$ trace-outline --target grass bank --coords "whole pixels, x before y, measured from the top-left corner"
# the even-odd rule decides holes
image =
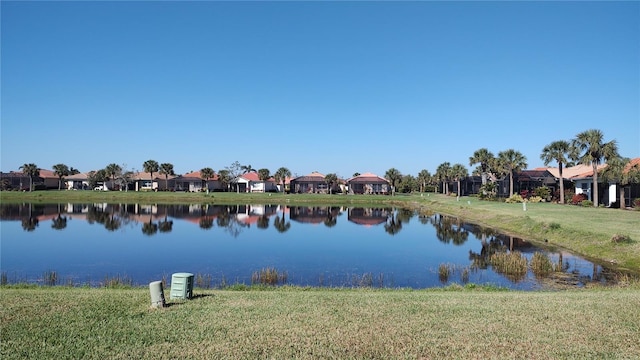
[[[101,202],[154,204],[175,204],[196,203],[219,204],[258,204],[362,206],[400,206],[413,208],[425,213],[436,212],[457,216],[469,221],[501,230],[526,239],[537,241],[545,245],[566,249],[592,260],[607,263],[620,269],[640,273],[640,211],[599,208],[592,208],[546,203],[527,204],[527,211],[523,211],[522,204],[482,201],[472,197],[462,197],[459,201],[454,197],[439,194],[383,196],[367,195],[351,195],[226,193],[144,192],[54,191],[37,191],[33,192],[0,192],[0,202],[5,203],[32,202],[36,203]],[[628,236],[629,241],[618,243],[611,241],[616,234]]]
[[[195,290],[195,299],[172,303],[164,309],[150,309],[150,296],[147,288],[120,289],[44,287],[22,289],[0,288],[0,358],[5,359],[156,359],[160,358],[205,359],[372,359],[514,358],[573,358],[577,359],[640,358],[640,288],[635,285],[625,289],[597,289],[557,292],[524,292],[448,289],[411,291],[407,290],[329,289],[300,289],[280,288],[264,291]]]
[[[435,211],[460,217],[482,225],[499,229],[517,236],[536,241],[544,245],[570,250],[592,260],[598,260],[624,270],[640,273],[640,211],[573,206],[548,203],[528,203],[524,212],[522,204],[484,201],[465,197],[457,201],[455,197],[431,194],[413,202],[424,212]],[[627,236],[630,240],[623,242],[615,242],[611,239],[617,234]]]

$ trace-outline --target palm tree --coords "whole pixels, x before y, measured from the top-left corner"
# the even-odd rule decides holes
[[[451,169],[451,175],[454,180],[457,181],[457,197],[461,196],[461,180],[467,177],[468,175],[468,171],[464,165],[458,163],[453,165]]]
[[[571,146],[568,142],[563,140],[554,141],[543,148],[540,158],[544,161],[545,166],[551,162],[555,160],[558,164],[559,176],[560,200],[560,204],[565,204],[564,193],[563,164],[564,166],[569,162],[568,158],[570,151]]]
[[[165,175],[165,189],[168,190],[168,176],[172,176],[176,173],[174,173],[174,168],[173,164],[169,163],[161,163],[160,166],[159,173]]]
[[[603,181],[614,183],[618,184],[619,196],[619,205],[621,209],[626,209],[626,200],[624,194],[624,187],[631,184],[640,182],[640,165],[638,164],[630,165],[630,158],[616,157],[607,161],[607,165],[599,174],[602,178]]]
[[[423,192],[425,191],[425,188],[428,183],[430,183],[431,179],[431,175],[429,171],[425,169],[422,169],[418,174],[417,179],[420,183],[420,191]]]
[[[218,171],[218,178],[222,186],[225,191],[228,191],[228,187],[230,183],[231,179],[231,176],[228,169],[222,169]]]
[[[513,181],[513,177],[514,173],[521,170],[527,166],[526,157],[519,152],[513,149],[509,149],[498,154],[498,162],[499,166],[503,171],[509,175],[510,183],[510,196],[512,196],[514,187]]]
[[[61,186],[62,180],[64,176],[68,176],[70,171],[69,170],[68,166],[64,164],[57,164],[53,166],[54,174],[59,177],[59,189],[57,190],[61,190]]]
[[[159,165],[157,161],[153,160],[148,160],[143,163],[143,168],[145,172],[149,172],[150,173],[151,187],[153,190],[153,173],[159,171]]]
[[[251,172],[256,172],[256,170],[250,165],[242,165],[241,168],[244,174]]]
[[[392,190],[392,194],[395,194],[396,187],[396,183],[402,179],[402,175],[399,170],[398,170],[394,168],[391,168],[385,172],[385,177],[390,183],[391,181]]]
[[[206,191],[208,194],[209,192],[208,180],[214,177],[214,173],[213,169],[209,167],[206,167],[200,170],[200,172],[201,178],[205,181]]]
[[[593,191],[593,201],[594,207],[598,207],[598,188],[597,184],[598,178],[598,173],[597,168],[601,163],[619,156],[617,144],[615,140],[604,143],[603,138],[603,133],[597,129],[591,129],[580,133],[572,141],[571,145],[573,149],[571,158],[581,164],[587,165],[591,165],[593,170],[593,181],[592,185]]]
[[[105,169],[107,175],[111,177],[112,181],[112,188],[115,184],[115,179],[116,175],[118,175],[122,172],[122,168],[118,165],[114,163],[110,163]]]
[[[332,191],[334,184],[337,184],[338,178],[336,174],[334,173],[330,173],[325,176],[324,180],[327,185],[329,189],[329,194],[332,194]]]
[[[287,178],[291,177],[291,173],[288,168],[284,167],[280,167],[276,172],[274,176],[276,181],[277,182],[282,184],[282,191],[284,194],[285,190],[285,183]]]
[[[38,168],[36,164],[30,163],[29,164],[25,164],[19,167],[25,175],[29,176],[30,181],[30,185],[29,189],[30,193],[33,189],[33,179],[34,177],[38,177],[40,173],[40,169]]]
[[[436,174],[436,178],[443,183],[443,188],[442,193],[444,194],[448,194],[448,187],[447,183],[449,178],[451,174],[451,166],[449,162],[444,162],[437,167]]]
[[[487,174],[490,170],[490,166],[494,157],[494,156],[487,148],[482,148],[475,151],[473,155],[469,159],[469,165],[472,166],[475,164],[480,164],[481,173],[482,181],[482,185],[485,185],[487,181]]]
[[[69,175],[75,175],[80,173],[81,172],[77,169],[73,167],[70,167],[69,170]]]
[[[352,177],[356,177],[362,174],[358,173],[360,172],[355,172],[352,176]]]

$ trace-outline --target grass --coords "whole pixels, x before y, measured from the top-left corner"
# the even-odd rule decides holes
[[[573,358],[577,359],[640,358],[640,287],[636,285],[630,288],[548,292],[486,291],[472,286],[420,291],[407,290],[272,288],[260,291],[197,290],[193,300],[172,302],[164,309],[151,310],[149,290],[145,288],[118,289],[45,287],[19,288],[3,287],[0,292],[0,356],[3,360],[18,359],[155,359],[159,358],[220,359],[402,359],[507,358]]]

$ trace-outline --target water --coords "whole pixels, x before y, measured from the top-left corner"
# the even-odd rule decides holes
[[[529,242],[466,223],[459,219],[435,214],[422,217],[410,210],[390,208],[307,207],[268,205],[215,206],[211,205],[67,204],[43,205],[0,205],[1,255],[1,270],[8,282],[43,283],[54,272],[58,284],[101,286],[108,278],[125,278],[139,285],[162,279],[170,279],[173,272],[187,272],[203,275],[207,286],[241,283],[250,284],[254,273],[264,268],[274,268],[287,275],[286,283],[303,286],[357,286],[426,288],[458,283],[489,284],[523,290],[537,289],[547,285],[550,280],[537,278],[530,270],[522,276],[506,275],[494,270],[488,262],[489,255],[496,252],[520,251],[529,259],[536,252],[544,252],[556,264],[561,264],[562,274],[553,278],[577,287],[592,282],[607,283],[608,269],[573,255],[536,248]],[[450,268],[450,275],[443,277],[439,270],[442,265]]]

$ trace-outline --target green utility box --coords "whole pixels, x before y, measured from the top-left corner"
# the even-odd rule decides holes
[[[170,295],[170,299],[189,299],[193,296],[193,292],[194,276],[192,273],[174,273],[172,275]]]

